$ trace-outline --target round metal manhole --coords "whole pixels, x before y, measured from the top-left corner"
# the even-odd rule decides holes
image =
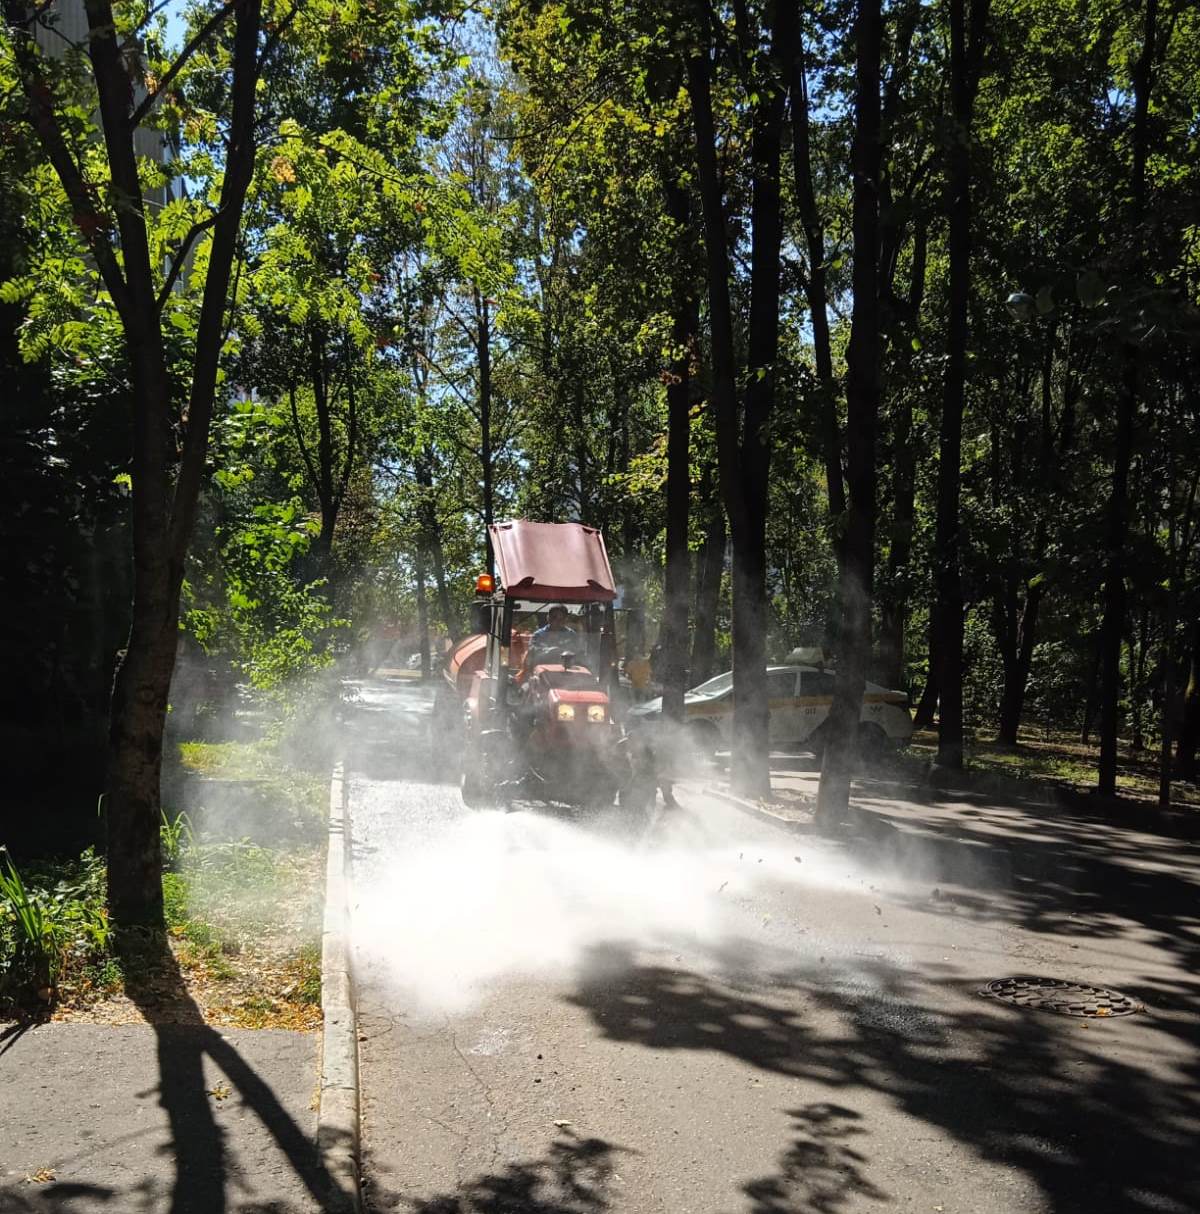
[[[1036,1009],[1069,1016],[1102,1018],[1125,1016],[1144,1011],[1144,1005],[1128,996],[1110,989],[1087,984],[1034,976],[1018,976],[990,981],[979,993],[1024,1008]]]

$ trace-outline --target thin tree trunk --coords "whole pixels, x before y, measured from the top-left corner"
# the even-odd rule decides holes
[[[668,387],[667,500],[666,556],[664,582],[662,711],[664,719],[682,725],[684,718],[684,694],[687,682],[687,640],[690,563],[688,543],[690,486],[689,443],[691,394],[690,389],[690,370],[699,322],[698,307],[690,298],[679,298],[673,328],[673,342],[676,352],[671,368]],[[679,191],[682,214],[675,217],[679,223],[686,224],[688,209],[685,196]]]
[[[1080,733],[1080,741],[1082,745],[1088,745],[1097,708],[1100,673],[1102,658],[1102,639],[1097,633],[1097,641],[1089,671],[1088,680],[1084,701],[1084,710]]]
[[[419,510],[423,539],[433,571],[439,613],[450,640],[455,642],[462,634],[462,624],[452,602],[447,585],[442,527],[438,519],[434,490],[432,448],[427,448],[415,462],[415,478],[422,491]]]
[[[481,464],[487,571],[495,575],[495,556],[489,528],[494,521],[494,455],[492,447],[492,402],[493,392],[490,341],[490,305],[477,286],[473,288],[477,330],[476,335],[479,378],[479,415],[481,438],[480,458]]]
[[[1176,771],[1179,779],[1195,781],[1197,777],[1197,751],[1200,746],[1200,616],[1193,623],[1192,632],[1189,677],[1184,696],[1182,724],[1176,750]]]
[[[1147,609],[1143,608],[1138,626],[1130,630],[1127,640],[1127,660],[1132,679],[1130,698],[1131,748],[1134,753],[1141,753],[1145,744],[1142,703],[1143,692],[1146,686],[1146,662],[1149,650],[1149,614]]]
[[[1039,500],[1032,555],[1033,577],[1024,576],[1024,599],[1010,641],[1011,647],[1004,647],[1005,678],[999,713],[999,739],[1007,744],[1017,745],[1044,586],[1041,569],[1049,542],[1048,512],[1055,507],[1058,496],[1051,473],[1055,454],[1052,408],[1052,379],[1055,331],[1051,328],[1041,370],[1041,434],[1038,465],[1038,484],[1034,490]],[[1017,437],[1018,451],[1022,439]]]
[[[779,160],[785,90],[779,70],[790,71],[795,35],[795,8],[786,4],[771,10],[776,18],[771,46],[776,78],[762,80],[760,98],[753,104],[751,296],[747,382],[743,409],[739,414],[729,275],[729,251],[711,97],[711,63],[708,45],[688,60],[688,83],[696,141],[697,179],[703,208],[713,366],[712,402],[716,431],[721,489],[733,538],[734,743],[730,771],[731,787],[755,799],[770,792],[765,656],[767,609],[765,591],[765,530],[769,443],[767,424],[774,398],[779,311],[779,258],[781,239]]]
[[[887,593],[881,607],[879,651],[878,662],[881,680],[894,689],[904,686],[906,677],[906,628],[911,580],[909,568],[914,530],[917,448],[912,436],[913,400],[906,391],[901,398],[894,442],[893,507],[886,579]],[[923,223],[917,226],[913,238],[912,267],[909,291],[909,310],[914,328],[918,326],[924,295],[927,261],[927,229]]]
[[[1140,357],[1138,345],[1129,341],[1123,351],[1122,389],[1119,395],[1111,489],[1106,530],[1106,566],[1101,633],[1101,734],[1097,789],[1104,795],[1116,793],[1117,749],[1121,687],[1120,647],[1126,613],[1125,558],[1128,506],[1128,482],[1139,391]],[[1148,145],[1148,121],[1157,14],[1157,0],[1146,0],[1143,43],[1133,74],[1134,98],[1132,185],[1130,214],[1136,229],[1144,222],[1146,195],[1146,165]],[[1137,236],[1134,263],[1140,265],[1144,257],[1144,237]]]
[[[956,769],[963,766],[963,602],[960,568],[960,489],[961,441],[969,329],[971,233],[971,177],[970,146],[973,110],[989,0],[970,0],[969,18],[966,0],[950,0],[951,53],[950,80],[953,128],[948,156],[947,203],[949,262],[948,346],[940,426],[935,554],[936,619],[939,636],[939,718],[937,764]]]
[[[846,505],[840,431],[838,421],[836,381],[834,375],[827,307],[827,275],[824,227],[815,192],[811,159],[810,108],[803,42],[799,45],[793,63],[790,91],[791,100],[795,194],[806,246],[808,269],[804,284],[809,310],[815,366],[820,397],[821,434],[829,516],[835,521],[845,513]]]
[[[1193,532],[1192,521],[1197,492],[1200,487],[1200,471],[1191,476],[1182,520],[1177,523],[1174,505],[1175,478],[1173,473],[1166,498],[1170,515],[1168,534],[1168,548],[1171,564],[1167,587],[1167,606],[1162,647],[1162,699],[1158,805],[1162,810],[1170,807],[1171,793],[1173,732],[1176,718],[1175,705],[1175,649],[1180,587],[1184,581],[1190,558]]]
[[[847,405],[849,507],[840,563],[838,662],[832,706],[825,728],[826,737],[818,793],[817,818],[828,826],[842,820],[848,807],[850,781],[857,750],[858,726],[871,649],[871,613],[876,503],[875,435],[879,403],[880,318],[878,287],[880,138],[881,128],[880,69],[883,24],[880,0],[860,0],[856,20],[855,129],[853,147],[853,233],[854,251],[852,327],[848,354]]]
[[[430,675],[430,649],[428,607],[426,591],[426,559],[423,542],[417,541],[415,564],[416,590],[421,678],[427,681]]]
[[[724,513],[719,500],[714,497],[709,504],[709,521],[706,527],[697,576],[693,645],[690,668],[690,683],[695,686],[713,676],[716,651],[715,639],[717,610],[725,566],[727,539]]]

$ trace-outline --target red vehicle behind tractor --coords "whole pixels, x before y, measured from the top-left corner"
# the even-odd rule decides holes
[[[477,582],[473,634],[460,641],[447,655],[444,684],[437,691],[431,732],[435,751],[461,753],[461,794],[468,807],[506,805],[517,799],[604,806],[619,798],[623,806],[643,807],[654,793],[653,783],[639,776],[617,713],[618,674],[614,606],[617,593],[601,532],[581,524],[514,521],[489,527],[498,575],[481,575]]]

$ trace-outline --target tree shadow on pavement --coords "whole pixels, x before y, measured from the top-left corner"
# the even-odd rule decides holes
[[[1200,1208],[1200,1177],[1195,1161],[1195,1143],[1200,1140],[1200,1074],[1131,1064],[1109,1034],[1158,1031],[1152,1022],[1094,1021],[1084,1034],[1080,1021],[1024,1011],[987,999],[963,1003],[961,983],[937,972],[919,976],[884,962],[796,967],[758,979],[756,987],[639,962],[625,945],[605,945],[586,958],[572,1003],[586,1010],[605,1038],[658,1050],[716,1051],[752,1067],[810,1083],[839,1099],[824,1137],[809,1124],[784,1158],[779,1173],[747,1187],[756,1214],[813,1209],[830,1214],[879,1193],[863,1151],[835,1137],[829,1127],[852,1128],[864,1139],[873,1109],[890,1108],[912,1118],[911,1137],[917,1142],[921,1123],[966,1147],[977,1160],[1019,1171],[1041,1191],[1043,1208],[1056,1213],[1184,1214]]]
[[[581,1137],[563,1128],[541,1158],[511,1162],[501,1170],[477,1177],[459,1186],[454,1193],[421,1199],[408,1198],[382,1191],[368,1195],[367,1203],[370,1210],[408,1209],[413,1214],[601,1214],[610,1209],[609,1189],[615,1172],[616,1158],[628,1150],[596,1137]]]
[[[1158,949],[1185,974],[1200,972],[1200,853],[1179,840],[1138,828],[1115,825],[1093,815],[1026,804],[966,803],[918,834],[895,826],[887,814],[887,803],[865,801],[855,809],[851,829],[838,843],[852,857],[878,870],[936,886],[947,881],[967,888],[948,895],[900,898],[909,908],[934,914],[1012,923],[1030,932],[1060,936],[1096,950],[1099,944],[1136,938],[1140,949]],[[1153,1001],[1149,990],[1139,992],[1147,1002]]]
[[[866,1133],[860,1113],[837,1104],[815,1103],[788,1111],[795,1139],[782,1158],[778,1174],[746,1183],[742,1190],[753,1202],[750,1214],[795,1214],[798,1210],[817,1214],[835,1214],[845,1202],[862,1197],[885,1203],[889,1200],[888,1194],[872,1183],[865,1173],[866,1157],[849,1144]]]
[[[323,1165],[312,1136],[304,1132],[280,1102],[274,1091],[219,1031],[205,1024],[200,1010],[191,997],[163,934],[124,932],[118,946],[125,975],[125,992],[155,1032],[159,1073],[158,1099],[168,1118],[175,1177],[169,1200],[161,1193],[146,1203],[144,1209],[179,1214],[222,1214],[233,1208],[240,1214],[288,1214],[295,1206],[272,1197],[262,1202],[249,1196],[231,1205],[229,1189],[236,1189],[240,1178],[231,1170],[225,1132],[216,1120],[203,1070],[206,1057],[220,1069],[234,1094],[257,1117],[313,1200],[305,1209],[350,1209],[349,1197]]]

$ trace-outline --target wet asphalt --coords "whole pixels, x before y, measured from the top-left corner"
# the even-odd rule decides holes
[[[346,717],[352,859],[352,938],[359,1009],[365,1195],[368,1208],[441,1214],[646,1212],[748,1214],[902,1209],[969,1212],[1200,1211],[1198,1024],[1196,858],[1171,842],[1136,900],[1103,905],[1058,870],[1072,867],[1068,851],[1032,876],[1009,857],[1033,842],[1014,836],[975,848],[964,866],[933,845],[917,861],[786,827],[734,808],[704,791],[704,772],[677,788],[678,810],[661,805],[634,827],[617,815],[520,804],[511,812],[465,810],[451,778],[432,769],[428,742],[429,688],[402,679],[361,682]],[[1122,1019],[1078,1019],[1017,1008],[979,995],[987,980],[1029,973],[1117,987],[1146,1002],[1149,1011]],[[1129,841],[1113,835],[1113,864],[1139,864]],[[1088,931],[1071,911],[1088,894]],[[922,807],[893,801],[888,812],[919,815]]]

